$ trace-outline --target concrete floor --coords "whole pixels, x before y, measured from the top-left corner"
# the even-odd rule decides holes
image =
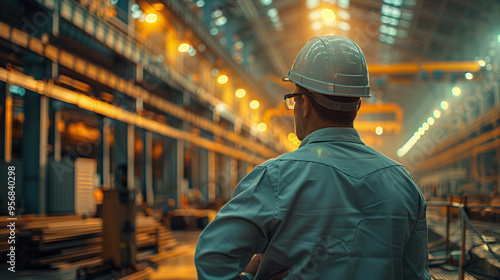
[[[179,245],[175,248],[173,253],[175,257],[166,260],[159,263],[157,270],[153,274],[151,279],[156,280],[197,280],[195,265],[194,264],[194,255],[197,242],[201,231],[173,231],[173,234]]]

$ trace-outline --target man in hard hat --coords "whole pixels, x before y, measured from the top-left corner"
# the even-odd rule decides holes
[[[235,190],[233,199],[222,208],[215,219],[200,236],[195,257],[198,279],[266,279],[288,275],[285,279],[317,279],[364,280],[429,279],[427,238],[426,203],[412,176],[399,164],[364,144],[352,124],[361,105],[359,97],[370,97],[368,75],[365,58],[359,46],[350,39],[333,35],[312,38],[302,49],[284,80],[296,83],[295,92],[285,95],[288,108],[293,109],[296,135],[302,142],[297,150],[268,161],[258,166],[241,181]],[[254,254],[259,255],[245,268]]]

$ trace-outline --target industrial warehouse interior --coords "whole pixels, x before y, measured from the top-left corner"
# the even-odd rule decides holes
[[[292,78],[303,47],[324,35],[356,42],[369,76],[365,82],[371,98],[363,98],[353,125],[363,143],[406,168],[426,202],[427,265],[431,279],[500,279],[500,0],[485,0],[0,0],[0,277],[4,279],[151,279],[184,280],[229,278],[200,276],[197,246],[202,231],[238,207],[225,207],[245,187],[237,185],[269,165],[309,144],[298,132],[299,102],[292,111],[287,102],[305,99],[294,85],[309,80]],[[293,262],[283,279],[355,279],[378,280],[411,278],[359,277],[355,273],[339,276],[295,273]],[[263,273],[251,276],[242,271],[232,279],[269,279]],[[333,157],[334,151],[315,149],[316,158]],[[249,200],[253,215],[267,210]],[[264,179],[255,183],[255,193],[265,183]],[[374,238],[366,247],[367,251],[379,241]],[[347,50],[343,46],[328,55]],[[308,227],[315,228],[314,217]],[[358,267],[367,271],[376,267]],[[290,253],[296,243],[289,243]],[[316,181],[312,174],[308,182]]]

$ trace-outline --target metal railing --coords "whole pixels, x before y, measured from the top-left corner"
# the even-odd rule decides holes
[[[489,208],[500,209],[500,206],[496,205],[467,205],[467,195],[462,196],[461,202],[453,202],[453,195],[451,195],[448,202],[428,202],[427,205],[430,206],[446,206],[446,224],[445,247],[447,256],[449,255],[450,245],[450,222],[452,213],[450,211],[452,207],[460,209],[460,224],[459,228],[461,229],[461,251],[459,265],[459,279],[462,280],[466,278],[464,278],[465,272],[465,258],[467,230],[467,225],[471,228],[473,232],[477,235],[483,244],[485,244],[492,256],[500,262],[500,257],[494,251],[489,244],[478,231],[474,226],[471,221],[468,214],[468,209],[473,208]]]

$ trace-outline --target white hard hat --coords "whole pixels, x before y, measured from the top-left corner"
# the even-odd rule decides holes
[[[333,110],[346,111],[350,111],[358,107],[351,108],[350,103],[335,102],[321,95],[341,96],[350,97],[371,97],[370,92],[368,72],[365,58],[363,52],[355,42],[348,38],[336,35],[325,35],[312,38],[302,49],[297,56],[293,64],[291,69],[282,81],[290,81],[307,89],[315,93],[321,93],[315,95],[315,99],[322,105]],[[355,105],[359,102],[352,102]]]

